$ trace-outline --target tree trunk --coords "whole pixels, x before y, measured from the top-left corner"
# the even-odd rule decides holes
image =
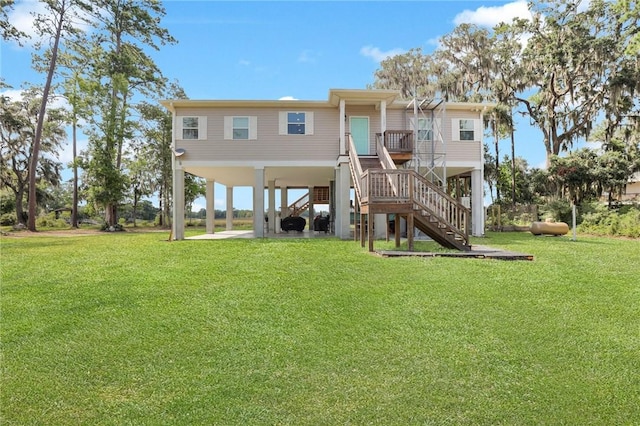
[[[512,126],[510,131],[511,145],[511,150],[512,174],[511,179],[512,177],[512,204],[515,208],[516,202],[516,180],[515,163],[516,165],[515,158],[515,150],[514,131]]]
[[[499,143],[498,128],[498,124],[497,119],[494,118],[494,127],[495,147],[496,155],[495,159],[496,165],[495,163],[496,171],[496,203],[500,203],[501,198],[500,193],[500,184],[499,151]]]
[[[105,222],[107,226],[115,226],[117,223],[117,207],[116,205],[112,203],[108,203],[105,207]]]
[[[28,224],[27,226],[30,231],[36,231],[36,174],[39,157],[39,153],[46,111],[46,106],[55,70],[58,53],[58,48],[63,26],[66,9],[65,0],[63,0],[59,12],[59,16],[54,37],[54,43],[48,70],[47,77],[43,92],[42,102],[40,107],[34,140],[32,155],[29,168]]]
[[[73,199],[72,203],[71,224],[72,228],[78,228],[78,168],[76,163],[77,159],[77,121],[74,114],[72,133],[73,176]]]
[[[18,223],[26,226],[27,222],[23,206],[24,196],[24,189],[18,191],[14,191],[16,203],[16,215]]]

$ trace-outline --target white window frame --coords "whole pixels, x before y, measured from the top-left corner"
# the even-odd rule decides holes
[[[257,140],[257,116],[224,116],[224,140]],[[248,138],[242,138],[236,137],[234,130],[239,128],[234,127],[234,121],[239,118],[247,119],[248,123]]]
[[[310,111],[279,111],[279,134],[282,135],[293,136],[314,135],[314,113]],[[289,123],[289,114],[304,114],[305,119],[304,123]],[[289,124],[304,124],[304,133],[289,133]]]
[[[481,141],[482,131],[479,119],[469,118],[464,118],[460,119],[452,119],[452,140],[462,142],[476,142]],[[462,138],[462,132],[472,132],[472,139],[466,138]],[[462,128],[463,122],[471,122],[471,128]]]
[[[177,125],[176,138],[180,140],[207,140],[207,116],[178,116],[176,122],[177,120]],[[196,119],[196,126],[185,126],[185,119]],[[185,138],[185,130],[195,130],[196,132],[195,137],[189,137]]]

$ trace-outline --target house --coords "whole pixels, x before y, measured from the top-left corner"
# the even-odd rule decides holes
[[[640,172],[636,172],[629,178],[627,183],[625,187],[624,193],[621,198],[622,201],[627,201],[640,200]]]
[[[214,199],[214,182],[226,186],[227,212],[227,229],[231,227],[234,187],[248,186],[253,188],[254,236],[263,237],[281,230],[277,210],[285,217],[309,210],[313,218],[314,204],[328,204],[331,215],[331,232],[343,239],[352,238],[354,230],[359,230],[362,242],[368,237],[372,250],[373,238],[385,235],[389,215],[400,218],[407,230],[417,228],[443,244],[465,249],[468,245],[468,235],[482,235],[484,228],[483,199],[483,114],[489,105],[476,103],[453,103],[434,100],[401,100],[396,90],[357,90],[331,89],[327,100],[316,101],[294,100],[165,100],[160,102],[173,114],[173,201],[173,234],[175,239],[184,239],[184,172],[206,179],[206,232],[213,233]],[[308,189],[308,196],[296,202],[288,199],[289,189]],[[275,206],[277,189],[280,193],[280,206]]]

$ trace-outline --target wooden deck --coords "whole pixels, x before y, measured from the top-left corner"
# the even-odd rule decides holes
[[[467,251],[453,252],[416,252],[404,251],[382,250],[375,251],[376,254],[385,257],[400,257],[404,256],[423,257],[446,257],[467,258],[486,259],[509,260],[521,260],[534,261],[534,255],[515,252],[478,245],[472,245],[471,250]]]

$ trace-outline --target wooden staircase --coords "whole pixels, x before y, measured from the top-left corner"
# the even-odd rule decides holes
[[[392,214],[406,218],[408,227],[407,232],[410,250],[413,246],[413,227],[417,228],[444,247],[466,251],[471,249],[468,233],[470,213],[468,209],[437,186],[413,170],[397,169],[385,148],[378,143],[378,156],[359,157],[356,153],[352,138],[349,135],[349,163],[358,205],[361,216],[373,214]],[[372,230],[368,228],[369,250],[373,251]],[[364,246],[365,234],[361,228],[361,242]],[[399,238],[396,234],[396,244],[399,245]],[[369,226],[373,221],[368,220]]]

